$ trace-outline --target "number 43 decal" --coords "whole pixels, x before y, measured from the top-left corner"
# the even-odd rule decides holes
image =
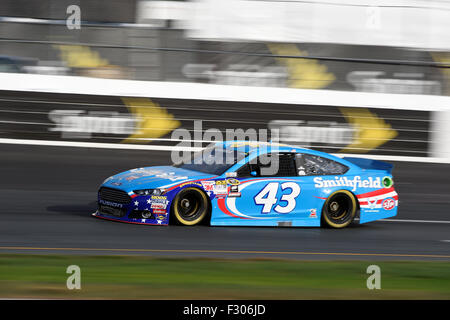
[[[280,184],[277,182],[273,182],[266,185],[254,198],[255,203],[259,205],[263,205],[262,213],[268,213],[272,211],[272,207],[278,202],[277,196],[278,188]],[[296,198],[300,193],[300,186],[293,182],[286,182],[281,184],[281,190],[291,189],[291,193],[282,195],[280,201],[288,202],[286,206],[282,206],[281,207],[279,203],[274,209],[277,213],[289,213],[295,208],[296,204]]]

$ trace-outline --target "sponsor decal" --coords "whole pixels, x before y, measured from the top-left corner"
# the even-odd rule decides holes
[[[389,188],[393,186],[393,179],[391,177],[387,176],[385,177],[383,177],[382,181],[383,185],[385,188]]]
[[[392,210],[396,205],[396,203],[394,199],[392,198],[388,198],[386,199],[382,202],[382,206],[384,210]]]
[[[167,208],[167,204],[165,203],[152,203],[151,206],[152,209],[165,209]]]
[[[364,212],[369,212],[378,213],[382,210],[391,210],[397,206],[398,196],[393,187],[389,188],[382,188],[374,191],[361,194],[357,195],[358,200],[360,203],[360,207],[366,211]]]
[[[234,178],[237,177],[237,172],[226,172],[225,175],[226,177],[230,177]]]
[[[317,213],[316,209],[310,209],[310,213],[309,217],[312,218],[317,218]]]
[[[240,181],[234,178],[229,178],[225,181],[227,181],[227,184],[234,186],[235,186],[240,184]]]
[[[111,206],[114,207],[122,208],[124,206],[121,204],[109,201],[103,200],[104,199],[99,199],[99,203],[105,205]]]
[[[167,211],[163,209],[154,209],[153,212],[154,214],[158,214],[165,215],[167,214]],[[161,217],[160,215],[159,217]]]
[[[241,193],[239,191],[239,185],[231,185],[229,191],[228,196],[231,197],[241,197]]]
[[[179,176],[175,175],[175,172],[164,172],[162,171],[149,168],[135,168],[128,171],[130,172],[139,174],[141,176],[153,176],[164,179],[169,179],[167,180],[174,181],[188,179],[188,177],[186,176]]]
[[[149,199],[147,199],[147,203],[150,204],[152,209],[165,209],[167,206],[169,202],[166,196],[151,196],[151,198]]]
[[[165,219],[166,217],[163,215],[158,215],[156,218],[156,219],[161,221]]]
[[[228,194],[228,187],[226,183],[224,184],[220,183],[222,184],[215,184],[213,191],[216,195],[224,195]]]
[[[222,199],[226,198],[227,194],[216,194],[216,198],[218,199]]]
[[[367,179],[363,179],[359,176],[355,176],[352,180],[346,177],[339,176],[341,177],[336,176],[334,179],[324,179],[321,177],[315,177],[314,180],[316,188],[321,188],[340,187],[344,186],[347,187],[351,187],[353,192],[358,188],[382,188],[381,181],[381,177],[374,178],[370,177]]]
[[[182,184],[178,187],[183,187],[189,185],[194,185],[202,187],[202,184],[197,182],[187,182]]]
[[[127,177],[126,176],[125,180],[130,181],[140,178],[140,176],[134,175],[131,176]]]
[[[239,192],[231,192],[231,191],[228,193],[228,197],[241,197],[241,193]]]
[[[120,182],[111,182],[111,185],[119,186],[123,184]]]
[[[213,181],[202,181],[201,183],[205,191],[206,191],[210,192],[214,190],[215,182]]]
[[[153,201],[158,200],[167,200],[167,196],[151,196],[151,200]]]
[[[369,209],[374,209],[376,208],[377,200],[378,199],[374,199],[372,200],[368,199],[367,201],[368,203]]]
[[[167,208],[168,202],[170,201],[162,201],[158,200],[157,202],[151,202],[151,208],[157,209],[166,208]]]

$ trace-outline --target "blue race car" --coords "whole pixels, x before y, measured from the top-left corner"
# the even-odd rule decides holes
[[[192,226],[206,221],[215,226],[326,226],[336,228],[347,227],[359,214],[360,224],[395,216],[398,208],[398,196],[393,186],[392,165],[381,161],[358,158],[340,158],[323,152],[277,144],[242,141],[230,141],[217,143],[189,159],[173,166],[158,166],[133,169],[110,177],[103,182],[98,193],[98,209],[93,215],[99,218],[130,223],[167,226],[169,222]]]

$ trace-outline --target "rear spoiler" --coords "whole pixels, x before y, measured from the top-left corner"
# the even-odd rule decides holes
[[[390,174],[393,168],[393,165],[389,163],[381,161],[369,159],[362,158],[344,157],[343,159],[352,163],[358,166],[363,169],[376,170],[382,170],[387,172]]]

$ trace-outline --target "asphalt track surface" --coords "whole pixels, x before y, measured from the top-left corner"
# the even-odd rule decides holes
[[[136,225],[107,221],[90,217],[96,208],[96,194],[99,184],[108,176],[132,168],[170,163],[170,153],[162,151],[117,150],[86,148],[58,147],[0,144],[0,185],[2,208],[0,212],[0,253],[18,252],[27,254],[48,253],[67,253],[96,255],[113,254],[198,257],[245,258],[329,259],[398,260],[450,260],[450,165],[400,162],[395,163],[394,174],[400,201],[399,213],[395,219],[400,221],[380,221],[361,225],[356,223],[346,229],[338,230],[321,228],[221,227],[197,226],[193,227],[173,226],[152,226]]]

